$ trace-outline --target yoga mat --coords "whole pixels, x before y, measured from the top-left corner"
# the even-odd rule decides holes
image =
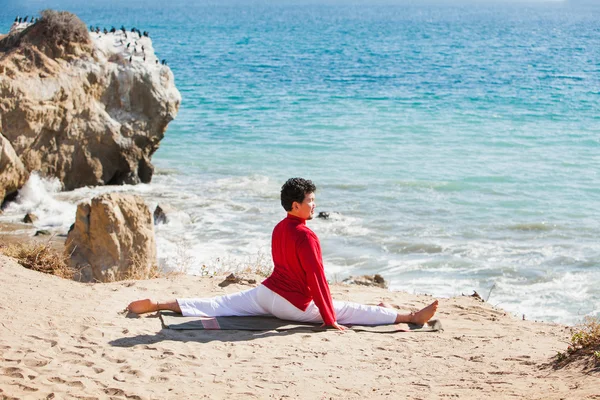
[[[163,327],[176,330],[234,330],[267,331],[274,330],[278,331],[297,330],[323,331],[327,328],[321,328],[319,324],[303,323],[299,322],[282,320],[275,317],[265,316],[239,317],[184,317],[180,314],[169,311],[161,311],[159,312]],[[422,326],[410,324],[399,324],[372,326],[366,326],[360,325],[348,326],[351,330],[359,331],[383,333],[406,332],[434,332],[443,330],[440,320],[432,320]]]

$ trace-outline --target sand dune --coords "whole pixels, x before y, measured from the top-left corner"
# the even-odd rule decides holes
[[[107,284],[82,284],[27,270],[4,256],[0,257],[0,398],[60,399],[65,398],[96,399],[258,399],[275,398],[320,399],[360,399],[513,398],[546,399],[577,398],[600,399],[600,381],[597,376],[585,374],[576,366],[556,371],[546,365],[557,351],[565,349],[569,330],[564,326],[520,320],[470,297],[440,299],[439,317],[445,328],[444,332],[382,334],[359,332],[297,332],[181,331],[163,330],[156,314],[134,319],[122,311],[131,300],[161,294],[167,297],[209,296],[248,288],[240,285],[218,286],[222,279],[185,276],[145,281],[130,281]],[[335,298],[375,304],[383,300],[412,310],[431,302],[431,297],[392,292],[381,289],[333,285],[332,290]]]

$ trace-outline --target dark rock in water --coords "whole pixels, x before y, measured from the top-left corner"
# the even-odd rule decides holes
[[[51,233],[50,231],[46,230],[39,230],[33,235],[35,236],[50,235]]]
[[[383,277],[378,274],[373,275],[364,275],[359,277],[355,277],[351,276],[348,278],[342,281],[342,283],[349,284],[361,285],[366,286],[374,286],[383,288],[387,288],[387,283]]]
[[[142,183],[150,183],[154,172],[154,168],[152,164],[150,163],[149,159],[143,158],[139,161],[138,166],[138,175]]]
[[[166,215],[164,210],[158,204],[153,214],[154,222],[155,225],[162,224],[168,223],[168,219]]]
[[[329,219],[330,215],[330,213],[328,212],[322,211],[321,213],[320,211],[317,217],[318,218],[325,219]]]
[[[27,213],[23,219],[23,222],[26,223],[32,223],[38,220],[38,218],[35,214],[31,213]]]

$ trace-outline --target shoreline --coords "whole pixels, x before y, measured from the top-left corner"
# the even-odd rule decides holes
[[[67,233],[60,234],[56,232],[44,235],[34,236],[34,234],[38,229],[32,224],[21,222],[0,222],[0,246],[10,244],[30,243],[35,244],[49,244],[52,249],[64,255]],[[572,323],[559,322],[529,317],[528,313],[509,311],[504,311],[516,318],[522,318],[531,321],[552,324],[559,324],[572,327],[582,322],[582,317],[578,322]],[[221,269],[214,271],[214,275],[219,275],[229,273],[244,274],[249,270],[238,263],[229,267],[225,264],[221,265]],[[331,284],[342,284],[344,280],[352,278],[359,278],[364,275],[358,274],[353,275],[347,274],[342,276],[338,273],[334,273],[328,280]],[[475,294],[484,295],[484,293],[478,293],[474,288],[460,294],[456,294],[449,296],[440,295],[435,297],[442,298],[451,298],[459,296],[474,297],[471,291]],[[388,288],[383,289],[391,293],[402,292],[402,289]],[[165,268],[160,270],[168,275],[171,272],[177,272],[177,270],[172,270]],[[193,276],[197,276],[200,274],[188,274],[184,268],[184,275]],[[431,296],[428,292],[420,291],[421,295]],[[390,280],[384,276],[386,284],[390,285]],[[381,273],[375,272],[372,274],[363,276],[373,276]],[[486,301],[486,304],[493,304]]]
[[[62,235],[50,233],[50,234],[36,236],[29,233],[18,231],[25,230],[29,226],[34,233],[38,230],[33,225],[24,223],[4,222],[0,222],[0,244],[4,245],[7,244],[18,244],[28,242],[39,244],[48,243],[53,249],[62,253],[65,248],[66,235]]]

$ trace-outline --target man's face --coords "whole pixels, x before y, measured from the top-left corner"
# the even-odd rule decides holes
[[[315,199],[315,193],[309,193],[304,195],[305,197],[302,203],[293,202],[293,209],[296,215],[303,219],[308,220],[313,219],[316,206]]]

